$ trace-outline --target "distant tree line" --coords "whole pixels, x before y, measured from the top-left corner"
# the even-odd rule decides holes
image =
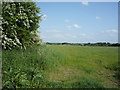
[[[46,42],[46,44],[51,45],[72,45],[85,46],[120,46],[120,43],[114,43],[104,42],[90,43],[70,43],[66,42],[60,43],[54,43]]]

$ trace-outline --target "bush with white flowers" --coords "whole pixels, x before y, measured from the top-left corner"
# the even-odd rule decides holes
[[[2,27],[0,27],[2,31],[2,36],[1,34],[2,41],[2,45],[3,49],[11,49],[16,47],[25,48],[30,45],[35,44],[40,44],[41,42],[41,38],[40,40],[38,36],[37,32],[38,33],[37,29],[39,28],[39,20],[40,22],[42,18],[42,14],[41,16],[38,16],[38,12],[40,15],[40,11],[39,9],[34,2],[3,2],[2,5],[2,16],[0,16],[0,18],[2,22]]]

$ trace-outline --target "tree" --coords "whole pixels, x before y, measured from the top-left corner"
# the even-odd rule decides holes
[[[15,47],[27,48],[25,47],[28,46],[35,44],[40,44],[41,42],[41,41],[38,36],[38,30],[37,30],[39,27],[39,21],[43,20],[42,19],[42,13],[41,16],[38,16],[38,15],[40,12],[39,8],[38,8],[34,2],[3,2],[2,5],[2,18],[1,16],[2,22],[2,45],[3,49],[11,49]]]

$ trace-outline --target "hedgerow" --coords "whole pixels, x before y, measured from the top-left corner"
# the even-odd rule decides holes
[[[31,45],[34,44],[41,44],[41,40],[38,36],[38,31],[39,25],[38,25],[41,20],[42,20],[42,16],[43,16],[40,11],[40,7],[39,9],[34,2],[2,2],[2,14],[0,18],[1,18],[2,24],[2,28],[1,26],[2,33],[1,37],[2,41],[2,48],[5,49],[12,49],[16,47],[18,47],[26,49],[26,47]],[[40,16],[37,15],[39,14]]]

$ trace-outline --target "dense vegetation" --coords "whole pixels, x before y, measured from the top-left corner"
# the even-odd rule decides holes
[[[41,20],[42,15],[40,16],[38,16],[38,13],[40,13],[40,11],[38,7],[35,6],[37,5],[33,2],[3,2],[2,5],[2,14],[1,18],[2,22],[2,37],[1,35],[2,41],[2,48],[5,49],[12,49],[16,47],[18,47],[26,49],[26,47],[34,44],[40,44],[41,42],[41,41],[38,36],[37,33],[38,33],[37,28],[38,30],[39,25],[38,25],[40,20]]]
[[[118,72],[119,67],[118,64],[118,48],[116,47],[85,47],[81,46],[61,45],[44,45],[42,46],[38,46],[37,48],[33,49],[34,48],[29,48],[26,50],[16,50],[8,51],[4,50],[3,53],[3,88],[118,88],[118,79],[119,81]]]
[[[22,87],[26,88],[33,87],[31,88],[37,87],[41,84],[40,83],[44,77],[42,74],[42,70],[46,69],[45,68],[46,62],[45,58],[46,58],[45,54],[46,55],[44,48],[44,46],[34,46],[37,48],[34,48],[34,49],[30,47],[25,50],[21,49],[16,49],[9,51],[3,50],[3,57],[2,61],[3,67],[2,65],[3,71],[2,69],[3,74],[3,78],[2,76],[3,82],[3,88],[17,88],[21,87],[22,89]]]
[[[45,59],[40,59],[45,56],[44,51],[44,46],[41,46],[41,40],[38,36],[38,35],[39,21],[43,20],[42,19],[42,15],[39,8],[38,8],[34,2],[2,2],[0,5],[2,5],[2,11],[0,15],[1,23],[0,29],[1,29],[0,35],[0,39],[3,41],[0,40],[0,44],[2,45],[2,54],[2,62],[0,59],[0,64],[2,63],[2,73],[3,78],[2,82],[3,88],[8,88],[27,87],[33,87],[40,81],[36,81],[37,79],[42,77],[38,76],[38,73],[40,76],[41,72],[39,72],[45,68]],[[37,15],[40,14],[40,16]],[[1,73],[0,76],[1,78]],[[23,1],[25,0],[21,0]]]

